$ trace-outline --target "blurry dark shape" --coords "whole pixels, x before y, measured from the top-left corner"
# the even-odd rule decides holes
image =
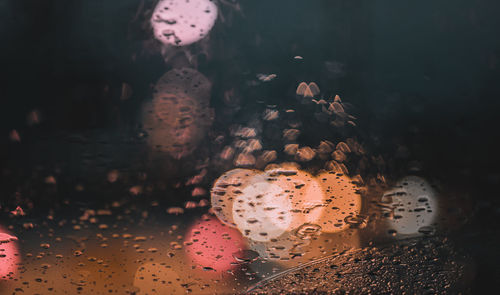
[[[48,184],[56,184],[57,182],[55,177],[51,175],[47,176],[45,179],[45,183]]]
[[[120,98],[122,100],[127,100],[131,98],[133,93],[132,87],[128,84],[126,83],[122,83],[121,93]]]
[[[13,130],[9,133],[9,137],[11,141],[16,142],[20,142],[21,140],[20,136],[17,130],[13,129],[15,130]]]
[[[118,170],[115,169],[113,170],[109,172],[108,171],[107,178],[108,182],[113,183],[117,181],[119,177],[119,175],[120,175]]]
[[[431,238],[423,240],[408,240],[402,244],[392,244],[384,246],[346,251],[322,258],[285,271],[260,282],[249,290],[246,294],[292,294],[296,293],[307,294],[390,294],[407,292],[418,294],[459,294],[468,289],[474,270],[472,259],[461,251],[447,239],[439,238]]]
[[[213,110],[209,108],[209,104],[211,92],[211,83],[205,76],[195,70],[188,68],[171,70],[161,77],[155,86],[155,92],[153,96],[153,100],[144,106],[143,119],[143,125],[149,134],[148,143],[153,150],[167,153],[176,159],[180,159],[191,154],[205,137],[214,117]]]
[[[239,109],[239,107],[241,103],[241,96],[238,91],[233,88],[230,89],[225,91],[223,97],[224,104],[229,107]]]
[[[293,141],[297,140],[297,139],[300,134],[300,130],[296,129],[285,129],[283,132],[283,137],[284,139],[289,141]]]
[[[31,126],[39,124],[41,121],[41,115],[40,111],[36,110],[34,110],[30,112],[29,113],[27,116],[27,122],[28,126]]]

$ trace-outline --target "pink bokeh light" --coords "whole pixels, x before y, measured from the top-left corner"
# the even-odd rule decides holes
[[[225,271],[236,267],[237,263],[233,255],[235,253],[246,248],[243,238],[238,230],[225,226],[215,217],[205,215],[199,220],[194,223],[188,230],[185,239],[185,250],[189,259],[197,265],[204,268],[211,268],[216,271]]]
[[[18,266],[20,259],[17,238],[9,234],[4,228],[0,227],[0,281],[12,278],[16,275]]]

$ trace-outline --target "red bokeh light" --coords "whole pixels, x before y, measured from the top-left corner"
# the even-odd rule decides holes
[[[229,227],[224,225],[215,217],[205,215],[199,220],[194,223],[188,230],[185,239],[185,250],[188,258],[196,264],[204,268],[209,267],[216,271],[225,271],[233,268],[237,265],[233,254],[246,248],[243,238],[238,230]]]

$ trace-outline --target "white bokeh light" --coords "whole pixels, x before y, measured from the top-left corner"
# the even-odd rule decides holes
[[[242,190],[242,194],[238,195],[234,200],[233,207],[233,216],[234,222],[245,237],[250,238],[251,240],[264,242],[278,237],[288,230],[292,221],[292,217],[290,213],[292,205],[288,198],[286,193],[280,186],[266,182],[258,182],[247,186]]]
[[[217,6],[211,0],[162,0],[158,2],[152,15],[151,22],[155,38],[165,45],[184,46],[197,42],[207,36],[214,25],[217,18],[218,12]]]
[[[261,172],[257,170],[245,169],[238,168],[226,172],[216,180],[211,191],[211,204],[215,214],[220,221],[229,226],[235,226],[233,218],[233,206],[234,200],[237,196],[242,194],[242,190],[254,180],[256,176],[260,175]]]
[[[438,213],[438,200],[436,192],[426,180],[417,176],[407,176],[402,179],[392,188],[383,195],[382,201],[385,205],[387,213],[389,213],[387,221],[389,228],[396,231],[400,235],[413,235],[418,233],[427,227],[432,226]]]

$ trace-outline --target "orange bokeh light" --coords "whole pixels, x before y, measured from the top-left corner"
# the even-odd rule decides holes
[[[334,172],[324,172],[316,176],[326,196],[324,209],[321,215],[316,221],[315,223],[321,226],[322,232],[331,233],[339,232],[345,230],[350,225],[346,222],[346,218],[355,217],[360,214],[362,205],[361,195],[358,193],[359,187],[353,183],[351,179],[344,175],[340,175]]]

